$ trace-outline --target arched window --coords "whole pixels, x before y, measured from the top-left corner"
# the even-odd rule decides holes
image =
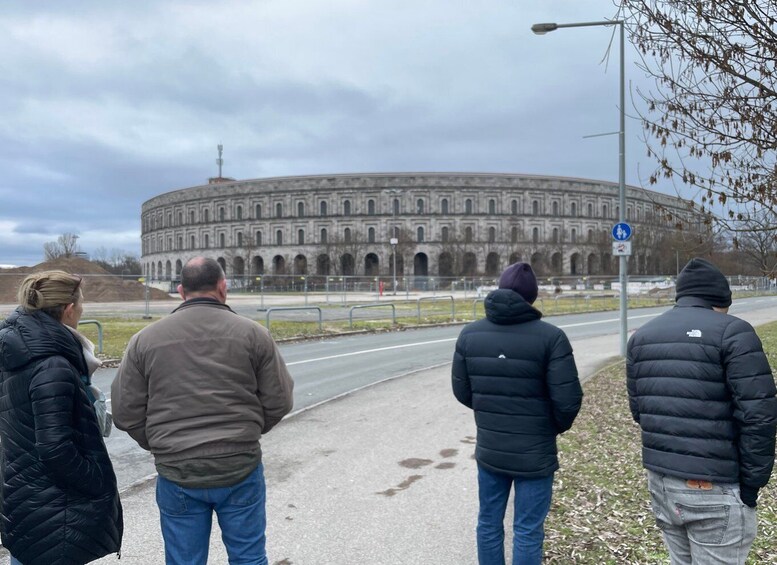
[[[494,199],[490,199],[488,204],[489,208],[489,214],[492,215],[496,214],[496,202]]]
[[[320,216],[327,216],[327,202],[325,201],[321,201],[320,204]]]
[[[352,215],[351,214],[351,204],[350,200],[345,200],[343,204],[343,215],[348,216]]]
[[[575,217],[576,215],[577,217],[577,207],[575,202],[572,202],[570,208],[571,216]]]
[[[328,239],[327,238],[327,230],[326,228],[322,228],[320,232],[320,243],[327,243]]]
[[[262,244],[262,231],[258,230],[257,230],[255,234],[255,245],[257,246],[261,246]]]
[[[178,225],[182,225],[183,223],[183,213],[179,211],[178,214]]]
[[[587,213],[588,217],[593,217],[593,204],[591,203],[589,203],[587,207]]]
[[[441,236],[442,242],[447,242],[449,238],[449,228],[447,227],[443,227],[442,229]]]
[[[350,243],[351,241],[351,229],[349,228],[345,228],[344,231],[344,239],[345,243]]]
[[[190,249],[194,249],[195,247],[195,237],[196,236],[192,235],[190,237]]]
[[[467,227],[465,230],[465,242],[467,243],[471,243],[473,238],[473,232],[472,227]]]
[[[626,214],[626,218],[627,220],[631,220],[632,213],[632,209],[628,207],[627,206]]]
[[[369,199],[371,200],[368,200],[368,215],[375,215],[376,211],[375,210],[375,202],[373,199]]]
[[[511,203],[511,214],[516,215],[518,214],[518,201],[516,200],[512,200]]]
[[[297,207],[297,213],[298,217],[304,217],[305,215],[305,209],[304,202],[298,202]]]
[[[572,243],[576,243],[577,241],[577,232],[575,228],[571,229],[571,241]]]
[[[556,217],[559,215],[559,206],[558,202],[554,201],[552,204],[552,214],[555,218]]]
[[[441,201],[441,213],[444,214],[448,214],[449,212],[449,206],[448,199],[444,197]]]
[[[620,218],[620,208],[621,207],[617,206],[615,208],[615,218],[618,219]]]
[[[204,208],[203,213],[204,222],[209,222],[209,210]]]
[[[277,230],[276,233],[276,245],[283,245],[283,235],[282,230]]]
[[[393,202],[393,214],[397,216],[400,212],[400,204],[399,199],[395,198]]]
[[[602,216],[603,218],[607,218],[609,217],[608,212],[608,208],[606,204],[603,204],[602,207]]]
[[[418,199],[416,205],[418,215],[419,214],[423,214],[424,212],[424,203],[423,199]]]
[[[533,243],[538,243],[539,241],[539,229],[535,226],[532,231],[532,239]]]
[[[222,233],[220,234],[219,235],[219,243],[221,248],[223,248],[226,246],[225,243],[225,235],[226,234]]]
[[[171,227],[173,222],[172,221],[172,214],[168,214],[167,217],[167,226],[169,226]]]
[[[465,204],[465,214],[472,214],[473,208],[472,200],[470,199],[466,199]]]
[[[256,219],[260,219],[262,216],[262,205],[257,203],[255,206],[255,217]]]
[[[304,245],[305,241],[304,231],[303,229],[299,229],[298,232],[298,245]]]
[[[177,250],[182,250],[183,248],[183,237],[181,236],[180,235],[177,239]]]
[[[371,243],[375,243],[375,229],[371,226],[368,230],[368,242]]]
[[[589,229],[587,233],[587,241],[588,243],[592,243],[593,241],[593,230],[591,229]]]
[[[282,203],[276,203],[276,217],[279,218],[283,217],[283,207]]]
[[[236,209],[236,216],[238,220],[242,220],[242,215],[243,211],[242,206],[238,205]]]
[[[237,232],[237,245],[238,247],[242,247],[243,245],[243,236],[242,232]]]
[[[418,227],[417,230],[417,242],[422,243],[420,242],[424,242],[424,228],[422,227]]]
[[[189,210],[189,222],[190,224],[194,224],[195,222],[195,213],[192,209],[190,212]]]
[[[539,215],[539,201],[535,200],[533,201],[532,202],[532,214],[535,215]]]
[[[559,239],[559,232],[558,228],[553,228],[552,235],[552,242],[554,243],[558,243]]]
[[[518,228],[516,227],[512,227],[511,230],[511,243],[517,243],[518,239]]]
[[[203,246],[206,250],[209,246],[209,236],[208,234],[204,234],[203,245]]]
[[[219,221],[223,222],[224,220],[225,222],[225,209],[224,207],[220,207],[219,210]]]
[[[496,240],[496,228],[494,227],[490,227],[489,230],[488,235],[488,239],[489,243],[494,243]]]

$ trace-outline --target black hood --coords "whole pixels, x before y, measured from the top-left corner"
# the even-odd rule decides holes
[[[540,319],[543,315],[524,299],[521,295],[514,291],[509,289],[499,289],[491,292],[487,295],[484,305],[487,319],[496,324],[506,325],[522,323]]]
[[[49,315],[39,311],[27,312],[20,307],[0,324],[0,370],[12,371],[23,367],[33,361],[55,356],[61,356],[68,360],[81,374],[87,374],[87,369],[81,345],[69,329]]]

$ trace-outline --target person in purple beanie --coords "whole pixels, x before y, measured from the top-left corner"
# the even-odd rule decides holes
[[[460,334],[455,349],[452,368],[452,386],[455,397],[474,412],[477,429],[476,459],[478,468],[479,508],[477,531],[478,558],[480,565],[504,565],[504,518],[510,491],[514,488],[513,565],[539,565],[542,561],[545,520],[550,508],[554,473],[559,467],[556,438],[571,427],[580,409],[583,395],[571,346],[565,333],[557,327],[541,320],[542,314],[532,306],[538,295],[537,281],[530,264],[520,262],[508,266],[500,277],[498,289],[490,292],[485,301],[486,318],[467,325]]]

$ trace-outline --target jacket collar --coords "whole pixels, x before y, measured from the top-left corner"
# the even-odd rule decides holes
[[[484,305],[487,318],[493,323],[505,325],[522,323],[539,319],[543,316],[539,311],[523,299],[521,295],[514,291],[509,289],[500,289],[490,292],[486,298]]]
[[[214,298],[206,297],[195,297],[187,300],[174,309],[172,313],[178,312],[180,310],[195,306],[205,306],[216,307],[232,311],[228,305],[220,302]]]
[[[693,296],[683,296],[676,300],[676,307],[697,307],[701,308],[712,309],[712,305],[706,300],[702,298]]]

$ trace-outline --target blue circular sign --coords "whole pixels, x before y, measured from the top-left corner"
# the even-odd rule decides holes
[[[621,223],[615,224],[612,229],[612,235],[614,240],[619,241],[626,241],[630,238],[632,234],[632,228],[628,223],[622,222]]]

